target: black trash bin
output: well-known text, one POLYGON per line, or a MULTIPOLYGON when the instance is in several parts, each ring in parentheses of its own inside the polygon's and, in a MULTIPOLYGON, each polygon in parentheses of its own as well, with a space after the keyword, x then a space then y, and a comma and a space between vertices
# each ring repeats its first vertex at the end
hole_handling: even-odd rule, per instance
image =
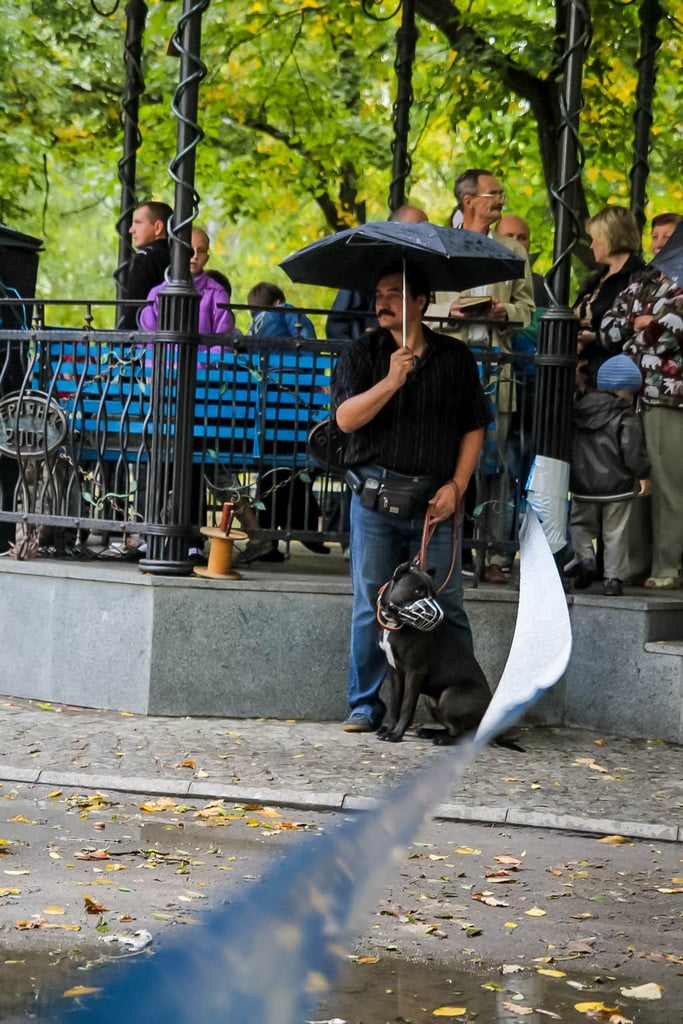
MULTIPOLYGON (((25 372, 24 357, 25 348, 21 341, 2 337, 2 331, 27 329, 30 325, 32 313, 32 304, 17 302, 17 298, 32 298, 35 294, 39 255, 43 241, 0 224, 0 300, 0 345, 0 398, 18 390, 21 386, 25 372)), ((15 494, 19 474, 16 460, 3 454, 0 458, 0 511, 13 511, 15 494)), ((0 521, 0 553, 6 551, 10 540, 14 539, 15 523, 0 521)))
MULTIPOLYGON (((15 300, 19 297, 33 297, 35 293, 39 256, 43 244, 41 240, 0 224, 0 300, 15 300)), ((0 326, 9 329, 19 329, 30 326, 31 307, 25 304, 16 303, 10 304, 3 301, 0 305, 0 326)))

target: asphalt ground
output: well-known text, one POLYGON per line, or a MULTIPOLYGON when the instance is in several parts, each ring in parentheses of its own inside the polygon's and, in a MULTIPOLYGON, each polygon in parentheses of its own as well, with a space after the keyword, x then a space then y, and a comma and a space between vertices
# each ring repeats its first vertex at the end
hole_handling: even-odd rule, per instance
MULTIPOLYGON (((77 708, 9 697, 0 697, 0 780, 54 787, 210 799, 308 809, 354 811, 372 808, 383 792, 409 773, 427 769, 432 759, 448 757, 450 751, 408 733, 401 744, 382 743, 372 734, 346 734, 340 724, 291 721, 146 717, 117 712, 77 708)), ((683 748, 654 739, 634 740, 580 730, 522 725, 515 732, 523 753, 496 746, 485 748, 434 814, 448 820, 527 826, 587 833, 615 834, 659 841, 683 842, 683 748)))

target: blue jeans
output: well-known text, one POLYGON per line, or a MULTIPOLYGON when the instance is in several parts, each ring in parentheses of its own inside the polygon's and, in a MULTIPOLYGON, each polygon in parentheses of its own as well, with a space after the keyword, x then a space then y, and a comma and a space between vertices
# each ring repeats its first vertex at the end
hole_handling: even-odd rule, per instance
MULTIPOLYGON (((413 558, 419 553, 423 527, 423 517, 403 519, 363 507, 355 493, 351 500, 350 564, 353 589, 350 660, 348 682, 348 702, 352 713, 367 715, 375 727, 381 723, 385 709, 379 693, 387 668, 385 655, 378 645, 379 633, 376 615, 376 602, 379 588, 389 580, 398 565, 413 558)), ((448 586, 437 596, 446 618, 459 629, 459 641, 466 650, 474 652, 470 625, 463 604, 463 590, 459 550, 457 562, 448 586)), ((453 518, 439 524, 427 548, 427 566, 435 570, 434 580, 438 588, 447 575, 452 555, 453 518)))

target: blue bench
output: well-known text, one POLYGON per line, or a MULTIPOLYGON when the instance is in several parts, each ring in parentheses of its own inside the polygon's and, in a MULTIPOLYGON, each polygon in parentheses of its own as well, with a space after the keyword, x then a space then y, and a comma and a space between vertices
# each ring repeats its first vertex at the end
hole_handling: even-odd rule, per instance
MULTIPOLYGON (((217 462, 238 470, 273 465, 284 459, 288 465, 303 466, 306 462, 306 437, 312 421, 328 413, 332 356, 283 341, 282 350, 271 342, 261 350, 250 346, 241 351, 217 346, 199 348, 194 412, 195 462, 217 462)), ((125 458, 128 462, 148 459, 152 433, 151 410, 152 346, 139 340, 126 344, 109 344, 103 341, 73 340, 73 332, 54 332, 55 337, 38 343, 31 385, 57 401, 66 415, 69 429, 66 447, 75 451, 79 461, 125 458)), ((165 397, 171 413, 175 399, 170 391, 165 397)), ((169 415, 169 431, 174 429, 169 415)))

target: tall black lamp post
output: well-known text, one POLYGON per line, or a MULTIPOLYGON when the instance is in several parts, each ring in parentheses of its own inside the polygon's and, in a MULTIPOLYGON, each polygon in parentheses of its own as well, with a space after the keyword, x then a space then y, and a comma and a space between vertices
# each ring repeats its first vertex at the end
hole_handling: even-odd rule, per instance
POLYGON ((559 138, 558 183, 554 190, 556 227, 554 241, 554 261, 545 281, 551 298, 551 306, 541 319, 536 357, 537 375, 534 426, 535 457, 528 489, 528 501, 538 515, 553 553, 558 554, 566 544, 569 464, 571 448, 572 407, 577 349, 578 321, 569 307, 571 256, 582 230, 576 216, 576 187, 582 163, 578 133, 583 63, 590 36, 589 12, 583 0, 570 0, 567 6, 566 41, 561 82, 562 125, 559 138))
POLYGON ((197 213, 198 199, 194 186, 196 148, 203 134, 197 123, 199 84, 207 71, 200 59, 201 17, 210 0, 183 0, 183 11, 172 44, 180 57, 179 83, 172 106, 178 122, 176 155, 168 170, 175 182, 174 213, 170 223, 171 260, 168 283, 159 293, 159 320, 154 342, 151 407, 152 439, 146 496, 147 556, 139 564, 141 570, 163 575, 187 575, 193 570, 187 554, 190 534, 190 511, 199 301, 190 272, 192 222, 197 213))
POLYGON ((397 46, 395 62, 395 69, 397 77, 397 94, 393 109, 392 172, 389 200, 390 209, 392 213, 404 204, 406 197, 406 184, 411 168, 411 162, 408 145, 410 122, 410 111, 413 100, 412 83, 412 71, 415 54, 417 35, 414 0, 402 0, 402 22, 397 34, 397 46))
POLYGON ((144 90, 144 81, 141 68, 142 44, 148 7, 142 0, 129 0, 126 6, 126 31, 124 47, 125 87, 121 105, 121 120, 123 131, 123 152, 118 164, 118 174, 121 187, 120 215, 115 226, 119 237, 118 265, 114 275, 117 287, 117 298, 124 299, 126 292, 128 263, 133 250, 129 232, 136 203, 136 153, 141 141, 139 126, 139 100, 144 90))

